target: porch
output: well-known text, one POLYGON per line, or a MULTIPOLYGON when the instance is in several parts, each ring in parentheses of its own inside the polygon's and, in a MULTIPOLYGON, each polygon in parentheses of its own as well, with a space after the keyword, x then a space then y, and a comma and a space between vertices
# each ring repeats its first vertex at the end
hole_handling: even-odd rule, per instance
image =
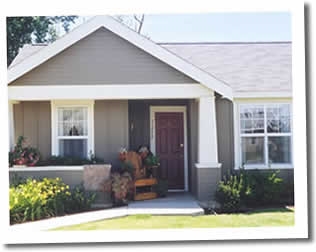
POLYGON ((119 84, 109 90, 109 86, 96 86, 95 91, 90 87, 78 87, 69 92, 63 87, 41 87, 42 93, 36 86, 20 87, 9 87, 10 137, 12 147, 18 136, 23 135, 28 138, 31 145, 40 149, 44 157, 52 155, 62 155, 67 146, 63 143, 68 142, 68 149, 73 149, 69 143, 72 136, 68 134, 61 136, 59 126, 63 124, 59 112, 65 108, 86 108, 85 126, 86 130, 86 136, 76 136, 84 145, 80 151, 88 156, 90 152, 101 158, 108 164, 115 166, 119 165, 118 152, 121 147, 125 147, 131 150, 136 150, 141 145, 148 145, 153 153, 161 157, 161 169, 163 178, 167 179, 171 191, 191 192, 197 199, 202 200, 213 198, 214 192, 221 175, 221 166, 218 162, 217 121, 215 101, 216 99, 215 92, 195 84, 189 84, 159 85, 152 84, 150 88, 146 85, 130 85, 124 88, 119 84), (37 94, 35 99, 33 91, 37 94))

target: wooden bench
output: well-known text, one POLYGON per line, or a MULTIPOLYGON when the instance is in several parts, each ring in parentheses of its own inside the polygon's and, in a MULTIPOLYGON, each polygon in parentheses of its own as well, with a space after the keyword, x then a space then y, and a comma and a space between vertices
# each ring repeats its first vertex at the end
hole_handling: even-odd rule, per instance
POLYGON ((157 198, 157 193, 156 193, 152 191, 152 187, 157 184, 157 179, 155 178, 150 178, 146 179, 139 179, 135 181, 135 186, 134 199, 135 201, 140 200, 145 200, 157 198), (147 192, 137 192, 137 189, 145 189, 149 191, 147 192))

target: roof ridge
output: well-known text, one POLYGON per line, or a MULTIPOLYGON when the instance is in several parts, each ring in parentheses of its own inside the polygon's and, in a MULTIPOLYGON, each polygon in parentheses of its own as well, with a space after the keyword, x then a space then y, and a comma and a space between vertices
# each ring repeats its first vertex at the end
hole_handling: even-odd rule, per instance
POLYGON ((206 41, 204 42, 156 42, 157 44, 162 45, 173 45, 171 44, 178 45, 196 45, 215 44, 253 44, 290 44, 293 42, 291 41, 247 41, 234 41, 228 42, 230 41, 220 42, 214 42, 206 41))

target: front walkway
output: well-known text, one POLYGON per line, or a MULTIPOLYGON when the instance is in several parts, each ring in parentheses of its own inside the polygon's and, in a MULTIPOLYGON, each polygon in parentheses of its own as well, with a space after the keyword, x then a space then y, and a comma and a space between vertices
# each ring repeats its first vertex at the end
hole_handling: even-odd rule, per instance
POLYGON ((187 193, 169 193, 167 197, 161 198, 145 201, 135 201, 130 203, 128 207, 128 211, 129 215, 140 214, 164 215, 199 215, 204 214, 204 210, 199 206, 194 197, 187 193))
POLYGON ((140 214, 163 215, 200 215, 205 213, 192 196, 186 193, 169 193, 166 198, 160 198, 152 200, 130 202, 128 206, 121 207, 75 214, 67 216, 57 217, 51 218, 46 220, 42 220, 20 224, 10 226, 10 231, 42 231, 52 229, 59 227, 79 224, 106 219, 122 217, 130 215, 140 214))

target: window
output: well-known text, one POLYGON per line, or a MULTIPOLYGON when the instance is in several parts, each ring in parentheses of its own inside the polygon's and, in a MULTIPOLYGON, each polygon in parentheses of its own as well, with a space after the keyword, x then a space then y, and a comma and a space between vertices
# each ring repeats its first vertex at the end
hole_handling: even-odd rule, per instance
POLYGON ((71 107, 67 108, 58 108, 58 137, 59 155, 64 156, 85 157, 88 152, 87 147, 88 137, 87 124, 88 126, 87 115, 87 108, 83 107, 71 107))
POLYGON ((292 164, 292 152, 291 135, 292 137, 291 126, 291 119, 290 104, 281 104, 240 104, 239 109, 240 129, 239 133, 240 139, 240 163, 248 167, 253 167, 257 168, 264 167, 274 167, 288 165, 292 164))
POLYGON ((52 102, 53 113, 52 122, 52 147, 53 155, 67 156, 83 158, 89 158, 89 153, 94 151, 93 144, 93 103, 86 102, 82 102, 78 104, 73 102, 52 102))

